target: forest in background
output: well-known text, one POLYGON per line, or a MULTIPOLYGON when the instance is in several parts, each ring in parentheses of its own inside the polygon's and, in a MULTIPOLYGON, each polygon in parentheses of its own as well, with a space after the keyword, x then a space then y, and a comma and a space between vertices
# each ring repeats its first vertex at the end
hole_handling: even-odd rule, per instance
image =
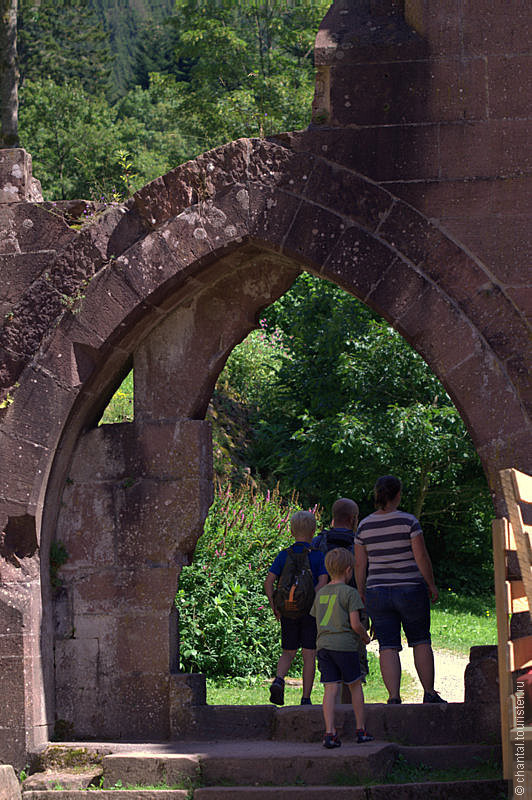
MULTIPOLYGON (((419 516, 434 563, 437 582, 451 597, 492 595, 491 520, 493 510, 483 471, 463 422, 443 387, 416 352, 380 317, 339 288, 304 272, 285 296, 265 311, 258 327, 231 355, 219 379, 208 414, 212 422, 218 491, 192 566, 183 570, 177 602, 180 612, 182 668, 220 674, 260 673, 270 669, 276 629, 262 598, 262 577, 274 552, 288 541, 288 517, 296 507, 315 508, 320 525, 328 525, 332 501, 343 494, 357 499, 363 516, 372 510, 371 488, 378 474, 397 473, 405 484, 403 507, 419 516), (246 663, 233 661, 241 651, 244 642, 246 663)), ((316 31, 329 3, 316 0, 250 0, 244 3, 137 0, 125 5, 114 0, 42 0, 37 7, 31 0, 19 0, 20 141, 33 157, 34 171, 48 200, 86 198, 118 203, 142 185, 204 150, 242 136, 263 136, 308 125, 314 85, 312 50, 316 31)), ((132 419, 133 379, 128 375, 104 415, 105 424, 132 419)))
POLYGON ((19 0, 18 35, 20 82, 19 136, 21 145, 33 155, 34 174, 41 182, 45 199, 53 200, 79 198, 115 201, 176 166, 210 148, 243 136, 263 136, 308 125, 314 84, 312 59, 315 35, 329 3, 322 0, 249 0, 240 3, 215 0, 176 0, 170 16, 163 16, 167 3, 130 2, 126 8, 116 0, 39 0, 19 0))

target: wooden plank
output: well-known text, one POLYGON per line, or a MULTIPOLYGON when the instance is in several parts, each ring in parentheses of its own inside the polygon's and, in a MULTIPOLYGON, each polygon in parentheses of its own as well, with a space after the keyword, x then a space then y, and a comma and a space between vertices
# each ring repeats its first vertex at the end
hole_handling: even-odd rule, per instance
POLYGON ((513 474, 512 478, 514 485, 517 498, 519 502, 532 503, 532 476, 525 473, 520 472, 516 470, 512 470, 513 474))
POLYGON ((518 560, 522 578, 529 603, 529 608, 532 608, 532 550, 529 536, 525 532, 520 507, 518 503, 519 492, 528 491, 528 481, 531 477, 512 469, 500 470, 500 477, 509 517, 515 539, 518 560))
POLYGON ((511 524, 507 526, 506 545, 506 549, 510 551, 516 551, 516 543, 511 524))
POLYGON ((521 613, 530 610, 527 596, 522 581, 506 581, 507 599, 507 605, 510 614, 517 613, 521 613))
POLYGON ((513 640, 509 642, 510 650, 510 670, 512 671, 524 669, 528 668, 532 668, 532 635, 513 640))
POLYGON ((495 519, 492 523, 492 534, 494 561, 494 574, 498 639, 498 657, 499 691, 501 715, 501 735, 503 766, 503 775, 506 780, 511 780, 513 775, 513 767, 510 743, 511 712, 510 698, 513 692, 512 676, 509 667, 509 652, 508 641, 510 637, 508 603, 506 587, 506 548, 508 537, 509 525, 507 519, 495 519))

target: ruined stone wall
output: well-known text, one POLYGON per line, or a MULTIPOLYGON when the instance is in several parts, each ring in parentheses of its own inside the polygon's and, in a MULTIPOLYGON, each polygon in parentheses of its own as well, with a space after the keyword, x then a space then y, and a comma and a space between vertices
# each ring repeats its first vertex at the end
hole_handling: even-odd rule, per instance
POLYGON ((175 664, 175 626, 170 607, 180 567, 190 556, 208 507, 210 470, 204 414, 218 374, 230 350, 254 326, 262 308, 280 297, 303 267, 335 282, 380 312, 422 354, 456 402, 482 459, 499 514, 502 510, 497 470, 511 465, 532 473, 529 368, 531 361, 529 261, 516 262, 508 240, 523 254, 527 160, 519 100, 507 88, 512 66, 523 69, 524 4, 502 3, 404 1, 382 0, 336 0, 317 39, 318 85, 311 128, 267 142, 242 140, 210 152, 149 184, 122 206, 40 203, 24 151, 0 153, 0 236, 0 464, 0 682, 9 689, 9 703, 0 710, 0 758, 23 765, 27 750, 46 740, 57 718, 84 735, 165 735, 186 722, 171 672, 175 664), (135 366, 135 424, 100 429, 95 423, 130 364, 135 366), (69 558, 60 571, 61 587, 50 584, 49 551, 53 540, 65 542, 69 558), (495 230, 505 232, 501 247, 495 230))
MULTIPOLYGON (((286 137, 294 148, 312 152, 368 176, 430 218, 485 266, 488 280, 479 283, 462 269, 453 278, 464 289, 463 303, 472 308, 481 294, 486 301, 480 322, 487 341, 496 345, 505 369, 519 388, 523 403, 529 414, 532 408, 532 391, 529 378, 530 349, 511 327, 503 337, 498 322, 510 307, 516 308, 527 329, 532 317, 531 267, 532 257, 532 152, 530 146, 531 48, 529 32, 532 19, 532 6, 521 0, 487 0, 478 2, 407 0, 403 3, 347 0, 334 3, 322 24, 316 41, 317 86, 313 110, 314 124, 310 130, 286 137)), ((396 242, 407 248, 413 261, 420 261, 420 236, 414 217, 404 216, 396 222, 396 242)), ((331 166, 330 194, 340 191, 331 166)), ((479 373, 475 389, 470 383, 468 390, 481 393, 483 376, 479 373)), ((442 280, 441 263, 434 280, 442 280)), ((482 442, 475 441, 482 456, 482 442)), ((460 410, 460 398, 452 395, 460 410)), ((464 370, 468 359, 464 351, 464 370)))

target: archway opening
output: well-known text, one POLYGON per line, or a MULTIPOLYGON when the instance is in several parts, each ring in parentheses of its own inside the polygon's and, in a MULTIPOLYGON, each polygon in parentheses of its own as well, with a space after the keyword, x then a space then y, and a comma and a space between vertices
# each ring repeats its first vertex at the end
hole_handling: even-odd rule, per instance
MULTIPOLYGON (((336 496, 352 496, 359 503, 362 517, 372 510, 371 488, 377 475, 392 472, 402 476, 405 486, 405 508, 420 518, 434 565, 442 597, 433 614, 433 635, 440 662, 461 667, 461 686, 441 690, 453 701, 463 700, 463 673, 470 645, 495 643, 496 629, 493 607, 490 523, 493 512, 483 470, 458 412, 443 387, 418 354, 380 316, 336 286, 305 273, 288 292, 261 315, 258 328, 233 350, 217 382, 207 416, 212 422, 216 495, 191 566, 183 568, 176 601, 180 614, 179 670, 207 674, 207 701, 214 704, 267 702, 266 684, 279 654, 279 633, 262 590, 262 581, 277 551, 290 542, 289 517, 299 506, 317 511, 318 528, 329 526, 330 507, 336 496)), ((132 375, 127 376, 102 420, 127 421, 132 404, 132 375)), ((383 700, 385 695, 372 645, 367 693, 369 701, 383 700)), ((404 647, 404 697, 414 700, 419 693, 412 660, 404 647)), ((297 698, 301 668, 295 661, 286 698, 297 698)))

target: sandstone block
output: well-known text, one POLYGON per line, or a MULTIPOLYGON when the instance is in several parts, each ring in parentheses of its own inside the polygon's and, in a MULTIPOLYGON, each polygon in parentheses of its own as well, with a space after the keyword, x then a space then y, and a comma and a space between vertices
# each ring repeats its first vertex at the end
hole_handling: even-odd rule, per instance
POLYGON ((196 779, 199 767, 199 757, 195 755, 170 754, 163 756, 152 753, 133 753, 129 754, 111 754, 104 757, 103 766, 106 786, 112 786, 119 780, 125 785, 151 785, 166 784, 170 786, 182 782, 185 778, 196 779))
POLYGON ((465 688, 465 703, 472 703, 470 702, 499 704, 499 691, 497 646, 484 646, 482 647, 472 647, 470 653, 470 661, 466 668, 464 676, 465 688))
POLYGON ((311 203, 303 202, 295 217, 283 243, 283 251, 300 262, 319 270, 321 266, 325 263, 331 252, 345 231, 348 224, 347 220, 340 216, 311 203))
POLYGON ((317 160, 315 166, 310 175, 305 190, 305 195, 311 200, 319 197, 321 203, 331 210, 345 217, 363 227, 372 231, 376 229, 393 204, 393 199, 388 192, 365 180, 360 176, 328 162, 317 160))
POLYGON ((52 266, 55 256, 55 251, 48 251, 44 250, 36 253, 9 253, 0 255, 0 273, 2 280, 0 287, 0 320, 4 324, 9 321, 9 315, 12 311, 13 306, 18 302, 34 280, 38 278, 44 271, 52 266))
POLYGON ((102 768, 99 766, 94 766, 75 772, 71 772, 64 770, 49 770, 32 774, 26 778, 23 785, 24 789, 24 793, 36 791, 54 790, 59 785, 64 790, 76 789, 81 790, 86 789, 102 775, 102 768))
POLYGON ((21 800, 21 790, 19 782, 12 766, 8 765, 0 765, 0 800, 21 800))
MULTIPOLYGON (((125 675, 132 673, 159 673, 164 674, 169 671, 169 612, 160 614, 150 613, 149 606, 142 615, 135 613, 121 615, 117 631, 117 669, 120 674, 125 675)), ((169 607, 173 599, 168 597, 167 602, 169 607)))
POLYGON ((353 292, 358 298, 367 301, 375 289, 395 263, 397 257, 393 250, 380 241, 357 226, 349 226, 330 253, 321 271, 322 276, 353 292))
POLYGON ((22 201, 38 202, 42 201, 40 182, 32 177, 32 162, 31 155, 21 148, 0 149, 0 203, 10 203, 22 201))
POLYGON ((79 672, 83 677, 83 685, 85 689, 95 688, 98 682, 96 673, 99 656, 99 639, 88 639, 71 638, 55 641, 56 687, 59 692, 68 690, 71 686, 75 686, 79 681, 79 672))

